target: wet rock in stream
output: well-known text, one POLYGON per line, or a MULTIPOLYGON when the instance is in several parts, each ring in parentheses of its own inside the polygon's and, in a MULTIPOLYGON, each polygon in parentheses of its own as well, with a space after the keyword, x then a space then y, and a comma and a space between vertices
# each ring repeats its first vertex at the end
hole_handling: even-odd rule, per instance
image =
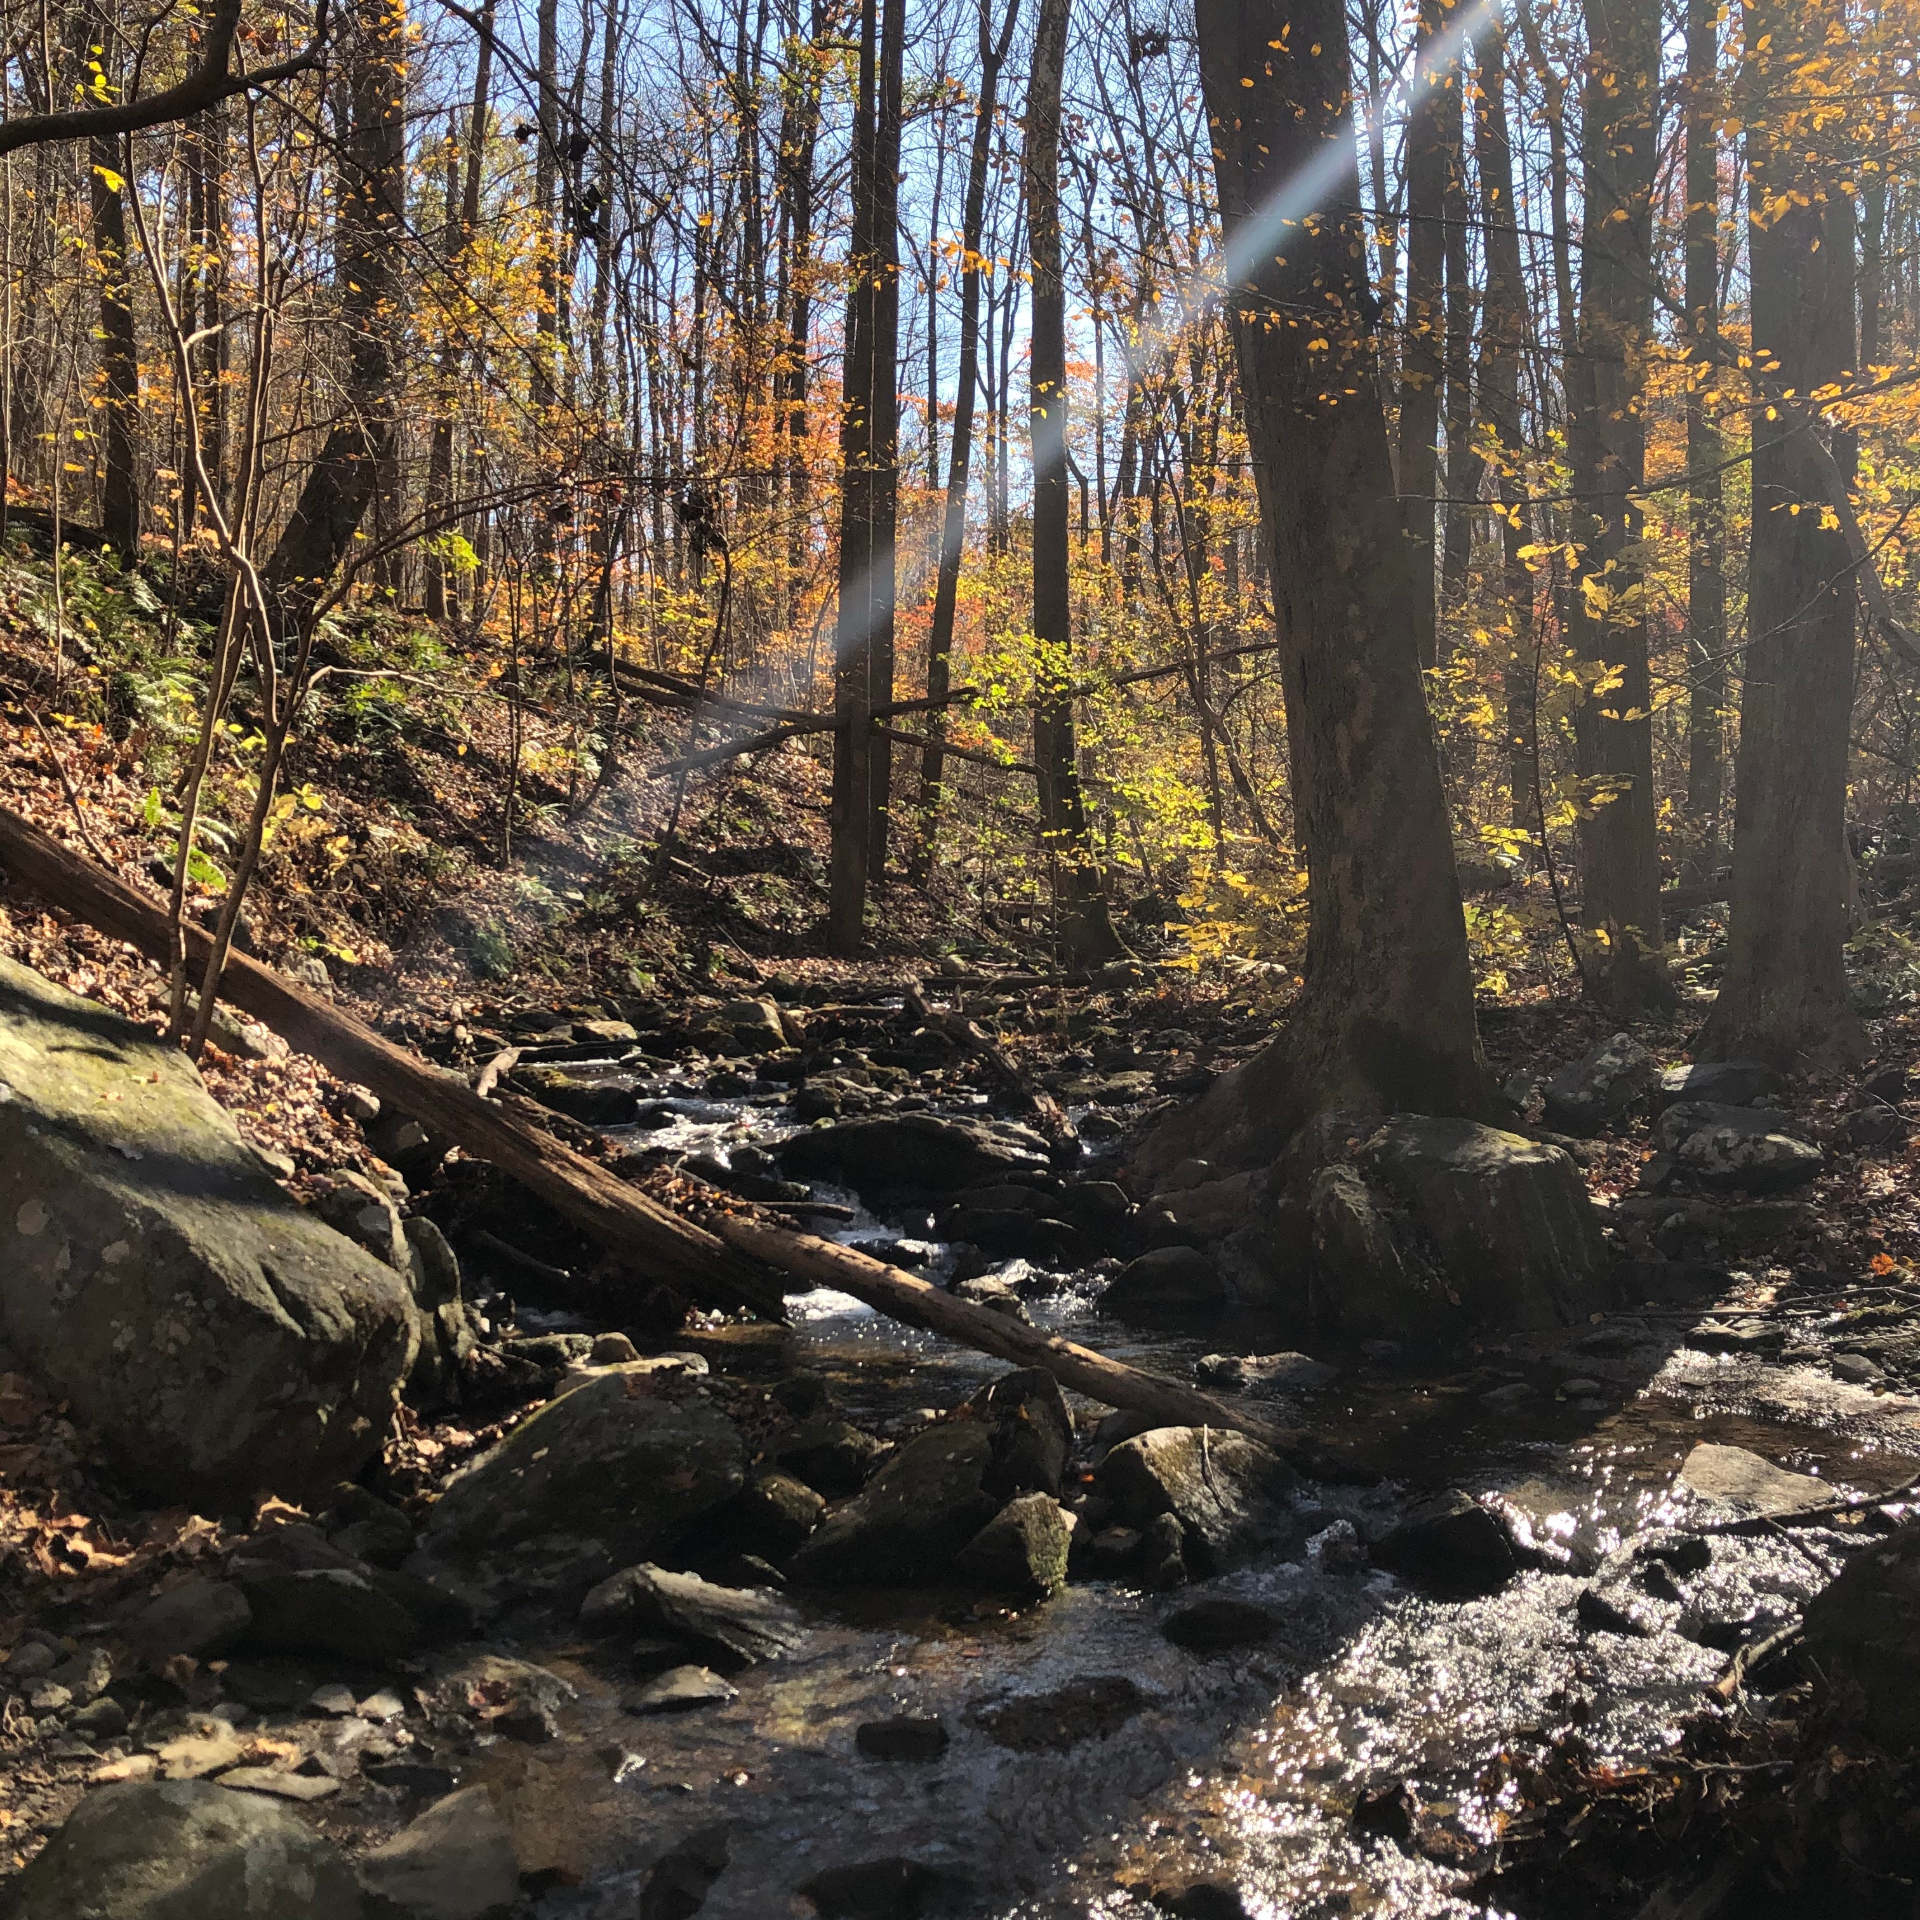
POLYGON ((581 1624, 590 1631, 605 1632, 628 1628, 682 1638, 747 1665, 773 1657, 797 1644, 802 1632, 795 1612, 771 1592, 722 1586, 690 1573, 678 1573, 650 1564, 625 1569, 591 1591, 582 1605, 581 1624))
POLYGON ((1895 1532, 1864 1547, 1806 1610, 1804 1654, 1829 1681, 1841 1716, 1898 1752, 1920 1747, 1920 1525, 1910 1520, 1895 1532))
POLYGON ((1031 1493, 1013 1499, 955 1556, 955 1570, 971 1582, 990 1589, 1015 1594, 1047 1595, 1066 1583, 1072 1520, 1049 1494, 1031 1493))
POLYGON ((1460 1490, 1448 1490, 1417 1503, 1373 1546, 1374 1561, 1403 1578, 1429 1587, 1448 1597, 1466 1598, 1498 1592, 1518 1571, 1518 1562, 1507 1531, 1493 1513, 1460 1490))
POLYGON ((863 1491, 830 1513, 794 1557, 791 1572, 796 1581, 825 1585, 908 1585, 936 1581, 949 1572, 957 1555, 995 1514, 1000 1504, 984 1485, 993 1463, 993 1430, 977 1421, 942 1422, 900 1445, 863 1491))
POLYGON ((736 1425, 704 1398, 678 1362, 649 1360, 592 1373, 512 1430, 499 1444, 453 1478, 431 1516, 427 1542, 433 1550, 481 1558, 547 1535, 572 1535, 591 1541, 618 1562, 641 1560, 732 1499, 745 1483, 746 1449, 736 1425))
POLYGON ((1193 1572, 1218 1572, 1260 1553, 1286 1551, 1303 1539, 1306 1528, 1291 1496, 1300 1484, 1298 1474, 1281 1456, 1243 1434, 1190 1427, 1159 1427, 1112 1447, 1096 1471, 1096 1484, 1120 1524, 1145 1531, 1164 1515, 1178 1522, 1185 1559, 1193 1572))
POLYGON ((361 1879, 368 1890, 414 1920, 485 1920, 510 1908, 519 1898, 520 1880, 512 1833, 485 1786, 463 1788, 431 1806, 394 1837, 366 1854, 360 1862, 361 1879))
POLYGON ((921 1762, 936 1760, 947 1752, 952 1738, 938 1716, 904 1715, 861 1724, 856 1730, 856 1746, 863 1755, 880 1760, 921 1762))

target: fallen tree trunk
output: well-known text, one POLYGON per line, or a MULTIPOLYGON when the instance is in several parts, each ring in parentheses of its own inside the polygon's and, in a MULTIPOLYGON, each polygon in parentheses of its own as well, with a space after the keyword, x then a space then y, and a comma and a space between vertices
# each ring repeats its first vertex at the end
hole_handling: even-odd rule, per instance
POLYGON ((722 1214, 711 1220, 716 1234, 740 1251, 821 1285, 844 1291, 893 1319, 937 1333, 1020 1366, 1041 1368, 1086 1397, 1175 1425, 1234 1429, 1283 1452, 1298 1453, 1310 1446, 1305 1435, 1240 1413, 1195 1388, 1145 1371, 958 1298, 926 1281, 841 1244, 776 1226, 744 1214, 722 1214))
MULTIPOLYGON (((477 1095, 459 1078, 426 1066, 354 1018, 237 952, 226 963, 219 994, 351 1083, 362 1085, 429 1128, 516 1178, 640 1275, 724 1307, 746 1306, 777 1319, 785 1310, 776 1278, 541 1129, 477 1095)), ((164 963, 169 955, 169 918, 159 905, 6 810, 0 808, 0 866, 49 900, 164 963)), ((212 941, 190 921, 183 928, 189 961, 203 963, 212 941)))
MULTIPOLYGON (((344 1079, 365 1086, 446 1138, 518 1179, 639 1274, 729 1307, 743 1305, 771 1318, 784 1317, 784 1301, 772 1268, 849 1293, 890 1317, 1020 1365, 1040 1367, 1087 1397, 1174 1425, 1231 1428, 1301 1458, 1313 1452, 1305 1436, 1236 1412, 1204 1393, 988 1311, 848 1247, 735 1213, 715 1216, 711 1232, 662 1207, 526 1119, 479 1096, 459 1078, 422 1064, 350 1015, 311 995, 245 955, 231 953, 219 993, 344 1079)), ((169 953, 169 920, 158 904, 0 807, 0 866, 44 898, 159 960, 169 953)), ((189 959, 203 961, 211 942, 204 930, 189 922, 183 928, 189 959)))

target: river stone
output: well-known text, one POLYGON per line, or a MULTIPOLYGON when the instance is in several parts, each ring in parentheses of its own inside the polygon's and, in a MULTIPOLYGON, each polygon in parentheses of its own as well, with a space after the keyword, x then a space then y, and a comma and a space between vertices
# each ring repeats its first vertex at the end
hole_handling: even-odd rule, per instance
POLYGON ((770 1000, 742 998, 725 1003, 714 1016, 715 1023, 727 1028, 753 1052, 779 1051, 787 1046, 788 1042, 778 1006, 770 1000))
POLYGON ((1487 1326, 1514 1333, 1578 1324, 1614 1305, 1605 1245, 1584 1183, 1570 1158, 1561 1150, 1467 1120, 1402 1115, 1380 1129, 1360 1148, 1359 1167, 1369 1187, 1394 1202, 1414 1231, 1410 1240, 1390 1217, 1370 1225, 1370 1236, 1392 1242, 1399 1269, 1348 1269, 1323 1219, 1327 1169, 1314 1181, 1313 1208, 1316 1237, 1329 1267, 1327 1303, 1349 1331, 1406 1336, 1487 1326), (1438 1274, 1423 1267, 1430 1249, 1438 1274), (1384 1310, 1390 1317, 1371 1321, 1367 1312, 1384 1310), (1360 1280, 1352 1300, 1342 1291, 1360 1280))
POLYGON ((1751 1510, 1760 1515, 1773 1515, 1826 1504, 1835 1497, 1832 1485, 1817 1478, 1782 1470, 1748 1449, 1703 1442, 1689 1453, 1680 1470, 1679 1483, 1701 1497, 1751 1510))
POLYGON ((936 1760, 945 1754, 951 1743, 950 1733, 937 1715, 903 1715, 861 1724, 856 1730, 856 1746, 861 1753, 875 1759, 919 1762, 936 1760))
POLYGON ((790 1474, 776 1471, 755 1474, 718 1521, 718 1530, 730 1550, 762 1559, 782 1567, 810 1535, 824 1514, 826 1503, 821 1494, 790 1474))
POLYGON ((360 1876, 367 1889, 415 1920, 483 1920, 512 1908, 519 1898, 519 1870, 511 1830, 484 1786, 464 1788, 430 1806, 393 1838, 361 1857, 360 1876))
POLYGON ((1162 1514, 1174 1515, 1183 1530, 1183 1555, 1195 1574, 1210 1574, 1297 1538, 1300 1528, 1290 1497, 1300 1478, 1282 1456, 1239 1432, 1167 1426, 1144 1433, 1109 1450, 1096 1475, 1098 1491, 1112 1502, 1117 1523, 1144 1531, 1162 1514))
POLYGON ((1815 1668, 1832 1684, 1841 1713, 1889 1747, 1900 1750, 1920 1746, 1920 1524, 1911 1521, 1855 1553, 1832 1584, 1812 1600, 1805 1613, 1805 1650, 1815 1668))
POLYGON ((1580 1136, 1591 1135, 1621 1118, 1651 1092, 1659 1075, 1651 1053, 1624 1031, 1597 1045, 1578 1061, 1551 1077, 1544 1086, 1545 1122, 1551 1129, 1580 1136))
POLYGON ((1506 1529, 1495 1514, 1460 1490, 1448 1490, 1417 1502, 1373 1548, 1374 1561, 1400 1577, 1452 1597, 1474 1597, 1498 1591, 1518 1571, 1518 1561, 1506 1529))
POLYGON ((339 1569, 256 1568, 245 1573, 239 1582, 252 1615, 248 1643, 263 1649, 301 1653, 321 1653, 382 1667, 417 1652, 425 1636, 424 1623, 393 1589, 402 1585, 403 1576, 339 1569))
POLYGON ((1769 1065, 1755 1062, 1706 1062, 1668 1068, 1660 1076, 1653 1100, 1657 1111, 1681 1102, 1702 1102, 1748 1108, 1757 1100, 1774 1097, 1786 1089, 1785 1077, 1769 1065))
POLYGON ((429 1520, 429 1542, 461 1552, 489 1551, 555 1533, 583 1536, 604 1545, 617 1561, 640 1561, 734 1497, 745 1480, 746 1448, 735 1424, 700 1397, 670 1398, 666 1389, 686 1383, 682 1369, 644 1361, 596 1372, 540 1409, 453 1479, 429 1520))
POLYGON ((1227 1596, 1211 1596, 1173 1612, 1162 1624, 1163 1636, 1178 1647, 1202 1655, 1212 1655, 1271 1640, 1282 1624, 1281 1616, 1272 1608, 1227 1596))
POLYGON ((798 1133, 783 1144, 778 1153, 787 1172, 798 1177, 840 1179, 863 1193, 907 1188, 946 1192, 1001 1184, 1011 1175, 1048 1167, 1047 1144, 1039 1134, 1005 1123, 957 1119, 922 1113, 856 1120, 798 1133))
POLYGON ((738 1688, 705 1666, 682 1665, 671 1668, 655 1677, 623 1702, 625 1710, 634 1715, 685 1712, 707 1706, 726 1704, 738 1697, 738 1688))
POLYGON ((937 1580, 950 1573, 956 1556, 994 1515, 999 1504, 983 1485, 993 1460, 993 1434, 987 1425, 971 1421, 939 1423, 903 1443, 860 1494, 831 1512, 796 1555, 789 1570, 796 1581, 825 1585, 905 1585, 937 1580))
POLYGON ((0 1898, 2 1920, 268 1920, 363 1920, 366 1908, 352 1871, 332 1845, 277 1801, 195 1780, 133 1782, 101 1787, 80 1802, 47 1846, 0 1898))
POLYGON ((125 1639, 140 1653, 161 1660, 181 1654, 203 1659, 224 1653, 243 1638, 252 1621, 252 1610, 242 1590, 234 1583, 193 1575, 149 1601, 126 1626, 125 1639))
POLYGON ((532 1064, 515 1067, 507 1077, 509 1087, 546 1107, 589 1126, 620 1125, 632 1120, 638 1102, 633 1085, 606 1078, 603 1074, 570 1070, 562 1065, 532 1064))
POLYGON ((1049 1594, 1065 1584, 1072 1529, 1066 1515, 1052 1495, 1036 1492, 1014 1498, 958 1554, 955 1566, 970 1581, 999 1592, 1049 1594))
POLYGON ((1758 1193, 1781 1193, 1803 1186, 1818 1176, 1825 1163, 1820 1147, 1798 1136, 1798 1124, 1791 1115, 1772 1110, 1723 1106, 1702 1102, 1682 1102, 1666 1109, 1654 1130, 1658 1146, 1674 1155, 1679 1168, 1709 1186, 1742 1189, 1758 1193))
POLYGON ((1189 1246, 1171 1245, 1150 1250, 1129 1262, 1102 1294, 1100 1304, 1108 1311, 1124 1314, 1129 1312, 1168 1313, 1213 1311, 1223 1304, 1226 1293, 1216 1263, 1204 1253, 1189 1246))
POLYGON ((1195 1378, 1201 1386, 1254 1397, 1271 1397, 1316 1391, 1338 1377, 1340 1369, 1299 1352, 1290 1351, 1267 1355, 1208 1354, 1195 1363, 1195 1378))
POLYGON ((121 1474, 152 1497, 213 1512, 248 1503, 263 1487, 296 1499, 355 1475, 381 1443, 418 1344, 415 1316, 403 1280, 287 1197, 176 1046, 14 963, 0 958, 0 1318, 7 1342, 102 1440, 121 1474))
POLYGON ((741 1663, 750 1664, 776 1656, 797 1643, 803 1635, 794 1610, 770 1591, 723 1586, 694 1575, 646 1564, 622 1570, 589 1593, 580 1610, 583 1624, 599 1630, 625 1624, 649 1633, 662 1633, 706 1643, 741 1663))
POLYGON ((1030 1491, 1058 1495, 1074 1438, 1072 1419, 1057 1378, 1042 1368, 1014 1370, 987 1383, 973 1395, 968 1405, 987 1420, 993 1431, 993 1456, 984 1484, 999 1499, 1030 1491))

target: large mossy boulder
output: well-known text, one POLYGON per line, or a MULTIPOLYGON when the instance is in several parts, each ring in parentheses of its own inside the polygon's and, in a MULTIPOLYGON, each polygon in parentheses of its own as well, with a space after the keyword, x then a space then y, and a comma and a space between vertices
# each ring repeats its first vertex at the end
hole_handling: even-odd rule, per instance
POLYGON ((1188 1566, 1199 1574, 1215 1574, 1259 1554, 1293 1546, 1304 1530, 1292 1497, 1300 1477, 1284 1458, 1259 1442, 1234 1431, 1184 1427, 1152 1429, 1111 1448, 1096 1473, 1097 1486, 1122 1525, 1144 1531, 1164 1514, 1179 1521, 1188 1566))
POLYGON ((598 1371, 542 1407, 452 1480, 430 1519, 427 1544, 436 1551, 483 1555, 546 1536, 565 1536, 603 1544, 617 1565, 649 1559, 741 1492, 748 1455, 738 1427, 709 1402, 686 1370, 671 1362, 643 1360, 598 1371))
POLYGON ((119 1471, 150 1496, 216 1509, 267 1489, 297 1499, 354 1476, 380 1444, 419 1344, 417 1321, 404 1279, 289 1199, 176 1046, 15 963, 0 959, 0 1320, 8 1345, 101 1436, 119 1471))
POLYGON ((1349 1162, 1323 1167, 1314 1177, 1309 1200, 1319 1261, 1317 1302, 1322 1314, 1353 1334, 1445 1339, 1480 1327, 1522 1332, 1571 1325, 1613 1306, 1615 1289, 1599 1225, 1580 1174, 1563 1150, 1463 1119, 1402 1115, 1377 1128, 1349 1162))
POLYGON ((367 1907, 352 1870, 333 1845, 278 1801, 253 1793, 232 1791, 203 1780, 106 1785, 82 1800, 44 1850, 0 1897, 0 1920, 361 1920, 367 1907))

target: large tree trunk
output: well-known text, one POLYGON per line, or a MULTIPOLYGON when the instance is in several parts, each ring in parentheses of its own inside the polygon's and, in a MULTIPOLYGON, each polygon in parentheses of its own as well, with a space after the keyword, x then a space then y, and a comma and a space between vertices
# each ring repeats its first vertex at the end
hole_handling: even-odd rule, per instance
POLYGON ((929 873, 944 787, 945 702, 951 686, 951 653, 964 542, 978 380, 984 215, 999 83, 1018 13, 1019 0, 1010 0, 998 41, 991 36, 990 0, 979 0, 980 85, 963 210, 960 330, 952 447, 930 631, 927 676, 929 745, 923 750, 919 799, 920 824, 910 871, 919 882, 929 873))
POLYGON ((1585 0, 1590 59, 1583 97, 1585 211, 1579 350, 1567 360, 1569 436, 1577 504, 1576 535, 1584 549, 1581 590, 1571 601, 1575 645, 1610 685, 1586 701, 1575 716, 1580 771, 1597 806, 1583 822, 1581 841, 1587 928, 1607 937, 1602 966, 1608 997, 1620 1012, 1671 1006, 1674 997, 1663 956, 1652 754, 1651 685, 1642 564, 1637 557, 1643 520, 1635 495, 1645 476, 1645 393, 1652 311, 1652 206, 1656 156, 1660 16, 1658 0, 1585 0))
POLYGON ((1063 966, 1075 969, 1117 957, 1122 950, 1110 920, 1101 872, 1091 843, 1079 780, 1070 664, 1072 652, 1065 314, 1059 184, 1061 102, 1070 0, 1041 0, 1027 103, 1025 159, 1032 311, 1030 364, 1033 479, 1033 630, 1037 659, 1034 749, 1042 840, 1052 877, 1059 958, 1063 966))
POLYGON ((1407 139, 1407 311, 1402 343, 1398 473, 1405 533, 1417 590, 1409 607, 1420 666, 1432 667, 1437 661, 1437 625, 1434 586, 1437 443, 1444 377, 1445 206, 1449 165, 1448 116, 1455 129, 1451 145, 1457 151, 1460 107, 1453 62, 1433 57, 1432 44, 1447 27, 1447 11, 1441 0, 1422 0, 1419 24, 1419 58, 1407 139))
POLYGON ((1724 711, 1728 687, 1724 525, 1720 435, 1701 393, 1716 377, 1720 328, 1717 118, 1718 0, 1687 0, 1685 301, 1695 340, 1686 409, 1687 465, 1693 477, 1689 497, 1689 760, 1687 805, 1702 879, 1712 871, 1720 851, 1724 772, 1724 711))
POLYGON ((1855 640, 1855 585, 1845 534, 1822 524, 1827 499, 1811 442, 1820 425, 1772 402, 1784 390, 1803 396, 1839 379, 1854 360, 1854 231, 1841 157, 1822 154, 1823 134, 1803 121, 1790 96, 1795 67, 1818 47, 1820 28, 1777 0, 1746 9, 1755 96, 1747 123, 1750 216, 1749 241, 1757 395, 1753 418, 1753 499, 1746 660, 1737 764, 1732 909, 1723 983, 1696 1050, 1702 1058, 1761 1058, 1794 1069, 1831 1067, 1860 1055, 1866 1038, 1849 1004, 1844 964, 1849 868, 1844 834, 1855 640))
POLYGON ((265 570, 268 584, 297 623, 347 555, 374 493, 383 457, 392 439, 404 228, 406 12, 399 0, 365 0, 354 17, 350 50, 349 117, 339 161, 336 273, 341 328, 347 339, 343 402, 265 570))
POLYGON ((101 529, 107 541, 123 561, 132 561, 138 551, 140 508, 134 428, 139 409, 138 346, 128 269, 128 245, 122 169, 126 164, 117 138, 96 137, 90 142, 92 241, 99 282, 98 302, 104 453, 101 529))
POLYGON ((1416 605, 1431 588, 1401 530, 1379 388, 1362 222, 1351 211, 1355 149, 1343 12, 1338 0, 1199 0, 1200 57, 1227 237, 1228 302, 1274 588, 1298 828, 1308 856, 1310 923, 1305 989, 1280 1037, 1148 1145, 1150 1167, 1200 1149, 1220 1163, 1245 1166, 1270 1157, 1316 1109, 1374 1101, 1389 1108, 1492 1117, 1496 1100, 1480 1055, 1452 842, 1414 643, 1416 605))

